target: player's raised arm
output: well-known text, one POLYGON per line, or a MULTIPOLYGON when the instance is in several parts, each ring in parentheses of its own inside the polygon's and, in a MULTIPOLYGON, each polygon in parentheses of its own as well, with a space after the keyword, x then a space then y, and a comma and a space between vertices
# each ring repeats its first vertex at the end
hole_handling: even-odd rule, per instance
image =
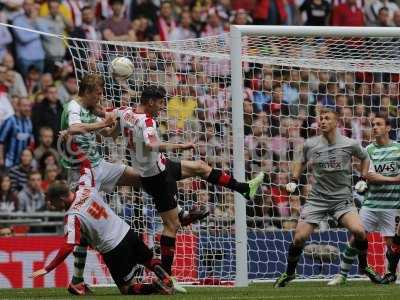
POLYGON ((157 152, 164 152, 177 150, 181 150, 194 149, 195 145, 191 142, 179 144, 177 143, 170 143, 162 142, 159 137, 157 131, 156 126, 156 122, 151 118, 147 118, 145 122, 143 133, 144 143, 145 141, 145 146, 148 150, 157 152))
MULTIPOLYGON (((65 227, 66 231, 64 243, 59 250, 56 256, 47 266, 42 269, 35 271, 32 275, 33 278, 39 277, 44 275, 50 272, 63 262, 68 255, 73 251, 75 245, 79 244, 81 237, 81 225, 79 218, 75 215, 68 215, 65 221, 65 227)), ((54 182, 50 187, 47 193, 47 199, 55 209, 59 210, 63 210, 69 207, 75 198, 73 193, 69 191, 68 186, 63 182, 54 182)))

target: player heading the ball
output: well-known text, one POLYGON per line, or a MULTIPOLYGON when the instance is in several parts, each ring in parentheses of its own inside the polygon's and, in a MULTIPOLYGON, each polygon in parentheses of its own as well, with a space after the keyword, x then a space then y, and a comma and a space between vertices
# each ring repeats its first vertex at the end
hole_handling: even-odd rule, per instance
MULTIPOLYGON (((177 191, 177 181, 183 179, 197 176, 213 184, 228 188, 241 194, 248 199, 253 198, 264 179, 264 172, 259 173, 254 179, 247 182, 239 182, 232 176, 220 170, 213 168, 202 160, 192 161, 187 160, 175 161, 166 158, 165 151, 196 149, 192 142, 180 143, 170 143, 162 142, 159 136, 155 119, 154 119, 163 108, 166 100, 166 92, 163 87, 152 85, 143 87, 139 106, 134 110, 128 106, 113 110, 120 119, 121 129, 128 145, 133 165, 140 173, 143 189, 152 196, 156 207, 163 221, 164 226, 160 240, 162 266, 170 275, 175 253, 176 234, 181 224, 179 220, 176 197, 177 191)), ((208 210, 202 210, 198 212, 207 215, 208 210)))

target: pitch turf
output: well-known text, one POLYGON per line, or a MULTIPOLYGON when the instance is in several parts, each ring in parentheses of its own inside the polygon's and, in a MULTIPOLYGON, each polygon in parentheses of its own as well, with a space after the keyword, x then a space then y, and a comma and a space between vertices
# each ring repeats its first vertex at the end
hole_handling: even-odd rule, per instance
POLYGON ((45 289, 0 289, 0 299, 7 299, 11 300, 24 299, 55 299, 59 300, 64 299, 88 299, 111 300, 126 299, 134 297, 137 299, 175 299, 179 300, 216 299, 226 300, 245 299, 274 299, 278 300, 295 299, 314 299, 318 300, 329 299, 343 300, 348 299, 354 300, 358 299, 367 300, 400 300, 400 285, 381 286, 375 285, 368 282, 353 282, 349 283, 345 286, 338 288, 327 287, 325 282, 315 282, 311 283, 292 283, 288 287, 281 289, 273 289, 271 284, 254 284, 246 288, 188 288, 188 294, 184 295, 164 296, 120 296, 116 288, 94 288, 95 296, 82 298, 74 296, 70 296, 65 289, 57 289, 53 288, 45 289))

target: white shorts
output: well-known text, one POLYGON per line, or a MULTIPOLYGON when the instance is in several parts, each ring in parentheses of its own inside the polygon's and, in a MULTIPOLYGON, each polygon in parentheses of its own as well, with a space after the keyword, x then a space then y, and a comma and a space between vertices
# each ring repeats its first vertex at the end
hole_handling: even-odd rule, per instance
POLYGON ((381 233, 384 237, 391 237, 395 235, 396 229, 396 224, 395 219, 397 214, 397 210, 373 210, 363 207, 359 212, 360 218, 364 228, 368 232, 372 232, 376 231, 381 233))
MULTIPOLYGON (((98 165, 92 169, 94 176, 95 182, 95 186, 98 191, 103 191, 107 193, 111 193, 114 189, 119 179, 125 171, 126 165, 118 163, 112 163, 105 161, 103 158, 98 165)), ((68 183, 72 191, 76 190, 78 183, 80 175, 79 169, 68 169, 68 183)))

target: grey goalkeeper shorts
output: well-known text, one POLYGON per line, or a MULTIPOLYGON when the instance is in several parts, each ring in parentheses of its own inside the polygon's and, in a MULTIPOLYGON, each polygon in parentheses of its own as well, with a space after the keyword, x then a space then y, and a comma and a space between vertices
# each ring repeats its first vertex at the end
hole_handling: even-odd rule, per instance
POLYGON ((300 217, 301 220, 306 223, 319 225, 318 224, 322 221, 326 220, 327 216, 331 216, 338 220, 344 215, 349 212, 353 212, 357 213, 357 209, 354 205, 352 200, 334 201, 330 202, 326 201, 318 203, 314 200, 312 201, 306 201, 306 202, 301 212, 300 217))

